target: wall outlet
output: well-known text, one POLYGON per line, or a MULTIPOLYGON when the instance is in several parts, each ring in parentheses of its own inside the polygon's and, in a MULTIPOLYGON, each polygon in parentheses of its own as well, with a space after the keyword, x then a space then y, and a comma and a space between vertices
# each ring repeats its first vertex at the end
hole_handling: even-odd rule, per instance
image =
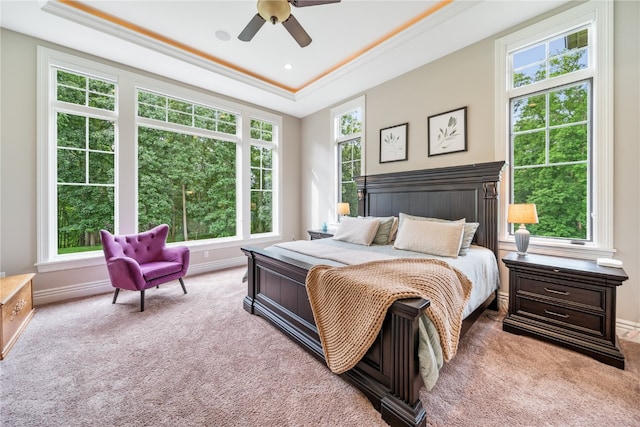
POLYGON ((5 276, 5 272, 0 272, 0 278, 4 278, 5 276))
POLYGON ((203 257, 206 258, 210 257, 209 256, 209 251, 204 251, 203 253, 203 257))

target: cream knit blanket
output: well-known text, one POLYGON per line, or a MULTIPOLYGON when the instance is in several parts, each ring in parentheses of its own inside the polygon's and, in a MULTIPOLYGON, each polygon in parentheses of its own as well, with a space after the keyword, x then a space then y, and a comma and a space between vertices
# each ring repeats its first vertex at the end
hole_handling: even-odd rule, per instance
POLYGON ((364 356, 375 340, 382 325, 388 308, 398 299, 421 297, 431 302, 426 311, 438 331, 445 361, 449 361, 456 354, 462 321, 462 313, 471 293, 471 283, 463 273, 443 261, 430 259, 403 259, 378 261, 342 267, 332 267, 324 265, 316 265, 310 269, 306 279, 307 291, 327 364, 333 372, 340 374, 354 367, 364 356))

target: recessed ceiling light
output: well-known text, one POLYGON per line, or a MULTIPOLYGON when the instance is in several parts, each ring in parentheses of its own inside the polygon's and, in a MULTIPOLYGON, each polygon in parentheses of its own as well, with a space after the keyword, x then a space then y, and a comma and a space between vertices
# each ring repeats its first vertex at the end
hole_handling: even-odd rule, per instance
POLYGON ((290 70, 293 69, 293 65, 289 63, 288 63, 284 65, 284 67, 286 70, 290 70))
POLYGON ((230 35, 228 32, 221 30, 219 30, 215 32, 215 35, 219 40, 224 41, 229 41, 230 39, 230 35))

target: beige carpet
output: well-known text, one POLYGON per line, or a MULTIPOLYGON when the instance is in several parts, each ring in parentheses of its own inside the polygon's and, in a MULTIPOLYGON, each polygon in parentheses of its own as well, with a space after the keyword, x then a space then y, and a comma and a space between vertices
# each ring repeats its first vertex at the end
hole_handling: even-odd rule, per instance
MULTIPOLYGON (((249 315, 241 308, 247 285, 241 283, 243 268, 186 278, 187 295, 183 295, 178 282, 148 291, 145 312, 139 313, 139 294, 122 291, 117 304, 112 306, 110 294, 38 307, 35 316, 6 359, 0 362, 0 426, 385 426, 367 399, 259 317, 249 315)), ((439 382, 431 393, 422 393, 430 426, 524 425, 627 426, 640 425, 640 345, 623 342, 628 368, 623 372, 576 353, 531 339, 501 332, 501 324, 484 316, 461 341, 456 358, 444 367, 439 382)))

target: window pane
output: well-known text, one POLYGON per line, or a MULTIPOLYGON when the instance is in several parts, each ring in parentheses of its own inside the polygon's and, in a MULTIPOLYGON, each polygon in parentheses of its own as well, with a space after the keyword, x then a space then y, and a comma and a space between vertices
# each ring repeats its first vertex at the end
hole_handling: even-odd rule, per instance
POLYGON ((518 169, 514 171, 513 183, 514 187, 514 198, 513 203, 535 203, 537 208, 539 223, 527 225, 527 228, 533 236, 559 237, 570 239, 587 239, 588 222, 587 169, 587 164, 579 164, 522 169, 518 169))
POLYGON ((251 233, 253 234, 264 233, 273 231, 272 224, 272 193, 269 191, 253 191, 251 194, 251 233))
POLYGON ((58 113, 57 118, 57 146, 62 147, 85 148, 86 144, 86 123, 87 119, 85 117, 71 114, 58 113))
POLYGON ((88 134, 89 144, 89 149, 96 150, 107 151, 111 152, 114 150, 115 136, 114 127, 115 129, 115 123, 110 121, 92 118, 89 118, 89 130, 88 134))
POLYGON ((261 170, 258 168, 251 168, 251 189, 261 189, 261 170))
POLYGON ((514 166, 519 166, 538 165, 545 164, 546 154, 546 131, 539 131, 535 132, 520 134, 515 136, 513 142, 513 156, 514 166))
POLYGON ((357 216, 358 212, 357 193, 357 187, 353 177, 361 175, 361 158, 360 138, 352 140, 343 142, 339 144, 338 148, 340 156, 339 160, 340 174, 339 180, 340 198, 339 202, 345 202, 350 204, 350 216, 357 216))
POLYGON ((272 133, 273 131, 273 125, 270 123, 262 120, 252 119, 250 123, 251 134, 251 138, 267 142, 271 142, 273 139, 272 133))
POLYGON ((550 130, 549 163, 558 163, 580 161, 586 161, 588 158, 588 131, 586 123, 585 125, 568 126, 550 130))
POLYGON ((61 183, 77 183, 81 184, 86 182, 86 159, 84 150, 59 149, 57 151, 57 171, 58 177, 57 181, 61 183))
POLYGON ((545 237, 586 240, 591 238, 591 222, 589 202, 591 189, 589 180, 591 140, 590 129, 591 115, 590 111, 591 81, 586 81, 547 91, 543 94, 512 100, 513 120, 512 148, 513 174, 513 203, 536 203, 540 222, 527 227, 533 235, 545 237))
MULTIPOLYGON (((269 232, 273 231, 272 205, 273 193, 273 173, 271 169, 273 150, 264 147, 252 146, 251 149, 251 201, 251 233, 253 234, 269 232)), ((252 124, 256 126, 257 122, 252 124)))
POLYGON ((587 83, 569 87, 560 90, 554 91, 549 94, 549 125, 552 126, 586 121, 588 118, 588 110, 589 106, 588 102, 589 96, 588 87, 587 83))
POLYGON ((519 132, 538 129, 544 129, 546 125, 546 95, 537 95, 518 99, 512 101, 512 114, 513 132, 519 132))
POLYGON ((515 88, 524 86, 556 76, 587 68, 589 64, 588 57, 588 29, 581 29, 547 41, 532 47, 522 49, 511 54, 512 87, 515 88))
POLYGON ((57 96, 57 100, 71 103, 79 105, 86 105, 92 107, 111 111, 115 111, 115 84, 110 82, 60 70, 56 70, 56 81, 57 85, 56 90, 57 96))
POLYGON ((549 45, 550 47, 550 55, 553 56, 562 54, 570 51, 574 51, 587 46, 588 44, 588 29, 583 29, 567 35, 559 37, 550 41, 549 45))
POLYGON ((99 238, 99 230, 104 228, 113 232, 114 226, 114 188, 110 186, 80 186, 58 185, 57 190, 58 218, 58 254, 64 254, 97 250, 101 249, 99 238))
POLYGON ((535 46, 518 52, 513 55, 513 68, 516 69, 527 66, 536 65, 545 60, 546 56, 545 45, 543 44, 541 45, 535 46))
POLYGON ((138 230, 147 230, 158 224, 166 223, 170 225, 169 241, 197 240, 232 236, 236 235, 236 145, 231 142, 199 137, 143 127, 138 127, 138 230))
POLYGON ((115 167, 113 154, 107 153, 89 152, 89 183, 100 184, 114 184, 114 173, 115 167))
POLYGON ((344 114, 339 117, 340 126, 339 129, 339 136, 348 136, 357 133, 361 132, 361 116, 360 109, 357 109, 350 112, 344 114))
POLYGON ((148 92, 139 89, 138 94, 138 116, 151 119, 214 131, 235 135, 236 133, 237 116, 235 114, 190 102, 148 92))

